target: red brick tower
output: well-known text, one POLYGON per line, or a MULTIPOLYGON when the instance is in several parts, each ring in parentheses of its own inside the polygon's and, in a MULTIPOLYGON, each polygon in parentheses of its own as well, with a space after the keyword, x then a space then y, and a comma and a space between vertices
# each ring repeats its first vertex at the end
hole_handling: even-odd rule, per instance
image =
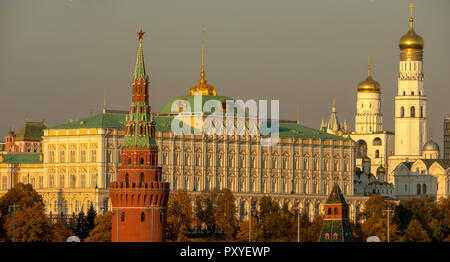
POLYGON ((155 139, 155 125, 152 119, 149 103, 149 85, 148 76, 145 69, 142 46, 143 34, 142 30, 138 33, 140 42, 132 85, 132 101, 129 114, 126 119, 126 133, 121 155, 121 163, 118 169, 118 176, 117 181, 110 184, 110 195, 113 209, 112 224, 112 242, 161 242, 166 240, 165 235, 166 210, 169 193, 169 183, 161 181, 161 167, 157 167, 158 159, 158 151, 155 139))

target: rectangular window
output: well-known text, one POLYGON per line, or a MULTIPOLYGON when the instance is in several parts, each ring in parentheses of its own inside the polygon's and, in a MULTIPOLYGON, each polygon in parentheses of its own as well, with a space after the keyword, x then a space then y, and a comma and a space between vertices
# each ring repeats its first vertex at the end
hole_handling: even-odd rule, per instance
POLYGON ((2 178, 2 190, 7 190, 7 178, 8 177, 4 176, 2 178))
POLYGON ((92 149, 94 150, 91 150, 91 162, 95 163, 96 161, 97 154, 96 149, 92 149))

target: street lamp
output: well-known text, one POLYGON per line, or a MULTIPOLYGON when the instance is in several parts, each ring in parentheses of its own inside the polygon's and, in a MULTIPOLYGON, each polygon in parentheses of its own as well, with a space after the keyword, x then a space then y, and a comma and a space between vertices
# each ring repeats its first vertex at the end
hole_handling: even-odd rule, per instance
POLYGON ((154 209, 158 210, 156 211, 163 209, 162 207, 155 207, 153 204, 150 206, 152 211, 151 218, 151 241, 154 242, 154 209))
POLYGON ((394 212, 394 210, 392 210, 389 208, 385 210, 383 210, 383 214, 387 214, 388 221, 387 226, 387 242, 390 242, 390 232, 389 228, 390 222, 390 214, 394 212))
POLYGON ((16 210, 20 211, 20 206, 18 206, 14 203, 13 205, 9 205, 9 212, 13 212, 13 242, 15 242, 15 228, 16 214, 16 210))
POLYGON ((116 242, 119 242, 119 215, 124 215, 124 212, 119 212, 119 208, 116 208, 116 211, 114 211, 111 213, 116 215, 116 242))
POLYGON ((297 212, 298 227, 297 238, 297 242, 300 242, 300 224, 301 226, 300 220, 300 216, 302 211, 301 207, 298 207, 297 212))

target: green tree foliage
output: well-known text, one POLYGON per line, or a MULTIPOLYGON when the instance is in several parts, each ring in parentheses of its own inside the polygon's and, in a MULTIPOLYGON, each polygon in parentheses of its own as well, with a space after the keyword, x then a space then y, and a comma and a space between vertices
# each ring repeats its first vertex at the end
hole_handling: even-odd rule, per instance
POLYGON ((431 239, 423 228, 421 223, 417 220, 416 219, 412 219, 409 225, 405 231, 404 240, 410 242, 427 242, 431 241, 431 239))
POLYGON ((95 218, 95 226, 89 235, 90 236, 85 239, 85 242, 111 242, 112 238, 111 234, 112 226, 112 214, 111 212, 107 212, 106 214, 100 215, 95 218))
POLYGON ((190 231, 192 226, 193 221, 192 202, 192 197, 184 190, 177 190, 169 195, 167 214, 166 227, 166 236, 168 240, 185 240, 185 235, 186 231, 190 231))
POLYGON ((92 204, 91 204, 88 210, 87 215, 85 215, 83 211, 81 211, 76 219, 74 227, 72 229, 76 236, 78 236, 82 241, 88 237, 92 229, 93 230, 95 226, 95 219, 97 215, 95 209, 94 209, 92 204))

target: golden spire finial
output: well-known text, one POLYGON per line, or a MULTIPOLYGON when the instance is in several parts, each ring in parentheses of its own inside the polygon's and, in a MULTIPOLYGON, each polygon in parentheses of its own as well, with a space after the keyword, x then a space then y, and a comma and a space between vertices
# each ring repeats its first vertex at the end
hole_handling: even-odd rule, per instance
POLYGON ((204 51, 205 47, 204 40, 204 36, 205 32, 204 25, 202 25, 202 65, 201 74, 201 78, 200 82, 205 82, 205 78, 204 63, 204 51))
POLYGON ((430 142, 432 139, 432 127, 430 127, 430 142))
POLYGON ((371 64, 370 66, 371 60, 371 56, 368 56, 368 76, 371 76, 371 64))
POLYGON ((333 97, 333 101, 332 112, 335 112, 336 111, 335 104, 335 97, 333 97))
POLYGON ((103 114, 107 113, 106 112, 106 92, 104 92, 104 101, 103 110, 103 114))
POLYGON ((416 7, 413 3, 412 0, 411 0, 410 5, 407 7, 410 7, 410 20, 409 18, 410 24, 410 28, 412 29, 413 24, 414 20, 413 15, 413 8, 416 7))

